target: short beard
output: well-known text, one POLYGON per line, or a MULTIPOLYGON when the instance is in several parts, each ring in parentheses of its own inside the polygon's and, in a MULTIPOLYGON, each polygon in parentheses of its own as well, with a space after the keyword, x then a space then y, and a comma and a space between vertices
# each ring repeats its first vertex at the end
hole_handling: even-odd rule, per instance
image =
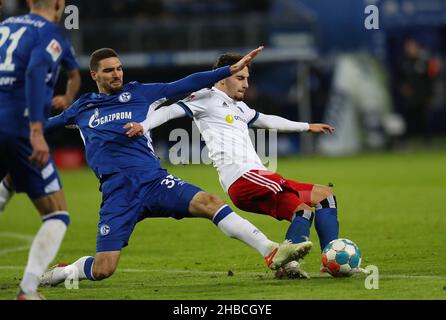
POLYGON ((109 94, 115 94, 121 91, 123 87, 124 86, 121 86, 117 88, 110 87, 108 88, 109 94))

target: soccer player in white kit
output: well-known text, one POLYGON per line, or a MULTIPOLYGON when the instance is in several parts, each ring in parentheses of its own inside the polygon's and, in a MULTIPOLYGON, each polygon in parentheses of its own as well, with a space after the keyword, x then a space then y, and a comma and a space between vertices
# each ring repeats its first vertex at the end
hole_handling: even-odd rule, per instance
MULTIPOLYGON (((126 123, 128 137, 145 134, 150 130, 172 119, 188 116, 194 120, 204 139, 209 150, 209 156, 218 172, 221 185, 236 206, 245 211, 269 215, 279 220, 285 219, 291 222, 285 238, 295 244, 308 240, 311 225, 314 219, 322 250, 330 241, 338 238, 338 228, 336 199, 331 189, 325 186, 303 183, 288 179, 276 173, 267 170, 258 156, 249 137, 249 128, 253 126, 257 128, 275 129, 281 132, 295 132, 334 133, 334 128, 326 124, 311 124, 291 121, 281 117, 262 114, 250 108, 243 101, 245 93, 248 88, 249 66, 232 76, 218 82, 211 88, 206 88, 192 94, 187 98, 169 106, 162 107, 150 113, 144 123, 126 123), (311 210, 315 207, 315 213, 311 210)), ((301 268, 298 261, 292 261, 276 273, 276 277, 309 278, 308 274, 301 268)), ((223 54, 215 63, 214 68, 232 64, 243 57, 237 54, 223 54)))

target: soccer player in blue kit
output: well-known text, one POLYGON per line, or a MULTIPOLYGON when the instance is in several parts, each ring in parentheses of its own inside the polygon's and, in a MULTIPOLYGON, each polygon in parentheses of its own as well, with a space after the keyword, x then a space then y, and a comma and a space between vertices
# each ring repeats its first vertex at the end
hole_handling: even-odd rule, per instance
MULTIPOLYGON (((64 56, 62 57, 61 64, 65 69, 67 80, 66 89, 64 93, 53 97, 51 101, 52 110, 61 111, 71 105, 79 90, 81 85, 81 78, 79 68, 74 56, 74 49, 70 50, 66 50, 63 52, 64 56)), ((7 204, 11 199, 15 192, 14 188, 14 184, 10 175, 9 174, 0 181, 0 216, 3 213, 7 204)), ((52 82, 55 84, 57 77, 52 82)))
POLYGON ((234 65, 222 67, 212 71, 197 73, 171 83, 153 83, 145 84, 134 82, 123 84, 123 66, 115 51, 107 48, 97 50, 92 54, 90 62, 91 77, 96 81, 99 93, 85 94, 69 108, 59 115, 49 119, 46 128, 50 130, 55 127, 76 124, 85 143, 87 161, 99 180, 102 199, 95 257, 89 256, 82 257, 72 264, 64 267, 57 266, 44 274, 41 280, 41 285, 56 285, 73 276, 73 269, 77 279, 100 280, 110 277, 116 270, 121 253, 121 249, 127 245, 136 223, 146 218, 155 217, 171 217, 177 219, 188 217, 201 217, 210 219, 226 235, 240 240, 254 248, 263 256, 271 269, 277 269, 289 261, 301 258, 311 250, 312 243, 308 241, 300 244, 293 244, 286 242, 279 244, 270 240, 252 224, 238 215, 218 197, 210 194, 193 185, 173 176, 163 169, 152 147, 152 142, 149 134, 135 138, 126 137, 124 126, 127 122, 141 122, 158 106, 168 99, 187 94, 201 88, 206 87, 243 69, 261 50, 262 50, 262 46, 251 52, 234 65))
POLYGON ((32 243, 26 267, 17 296, 18 300, 38 299, 42 298, 37 291, 41 276, 57 253, 70 221, 59 177, 49 153, 49 149, 43 134, 43 126, 51 107, 51 100, 59 66, 63 65, 69 70, 73 71, 79 69, 71 50, 71 45, 63 35, 63 31, 56 23, 60 21, 65 7, 65 0, 28 0, 32 13, 22 16, 11 17, 0 23, 0 178, 10 173, 17 192, 25 192, 32 201, 42 218, 42 224, 32 243))

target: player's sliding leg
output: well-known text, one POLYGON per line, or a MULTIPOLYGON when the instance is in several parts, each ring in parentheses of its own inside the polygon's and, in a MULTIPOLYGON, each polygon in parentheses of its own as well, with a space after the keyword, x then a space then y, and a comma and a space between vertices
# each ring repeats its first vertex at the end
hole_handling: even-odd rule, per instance
POLYGON ((97 281, 105 279, 113 275, 118 265, 120 257, 121 251, 106 251, 102 252, 97 252, 95 257, 87 256, 82 257, 73 263, 67 266, 57 265, 45 273, 41 278, 41 286, 55 286, 63 282, 67 279, 80 280, 78 281, 85 280, 97 281))
POLYGON ((0 182, 0 215, 4 210, 6 205, 14 194, 14 190, 12 180, 9 174, 8 173, 0 182))
MULTIPOLYGON (((308 237, 313 219, 313 215, 311 215, 311 208, 305 204, 309 204, 315 208, 314 218, 315 228, 319 238, 321 250, 331 241, 338 238, 339 226, 337 216, 336 199, 330 188, 322 185, 313 185, 300 183, 292 180, 287 180, 293 190, 295 190, 300 196, 300 201, 304 201, 304 205, 298 207, 297 211, 293 217, 287 233, 286 238, 294 242, 302 241, 308 237)), ((292 265, 287 265, 288 269, 293 270, 292 265)), ((287 212, 286 205, 282 212, 287 212)), ((288 198, 293 197, 288 194, 288 198)))
MULTIPOLYGON (((293 192, 287 190, 278 194, 276 201, 277 205, 276 210, 276 214, 279 220, 284 219, 290 221, 290 223, 285 236, 286 241, 298 244, 309 240, 310 230, 313 219, 313 215, 312 208, 305 203, 293 192)), ((275 275, 276 278, 301 278, 308 279, 311 277, 301 268, 300 261, 296 260, 297 261, 292 261, 283 266, 275 275)))
POLYGON ((70 221, 65 202, 63 191, 60 190, 50 195, 33 200, 34 205, 38 210, 42 217, 42 224, 33 241, 29 252, 28 259, 23 278, 21 282, 17 300, 37 299, 41 298, 37 291, 41 276, 55 258, 65 234, 70 221))
MULTIPOLYGON (((279 174, 267 171, 251 170, 248 174, 244 175, 231 185, 228 192, 234 204, 239 208, 246 211, 269 215, 279 220, 289 220, 291 223, 286 235, 287 240, 297 243, 301 243, 308 240, 312 220, 310 204, 310 196, 313 185, 299 183, 286 179, 279 174), (299 198, 300 192, 303 192, 303 199, 299 198)), ((275 275, 280 278, 287 277, 309 278, 308 274, 301 269, 298 261, 294 261, 284 266, 291 272, 282 269, 275 275)))
POLYGON ((286 235, 286 239, 294 243, 299 243, 304 241, 308 241, 310 233, 310 229, 313 221, 313 215, 312 208, 305 204, 306 203, 301 203, 296 209, 290 222, 290 226, 288 227, 286 235))
POLYGON ((260 231, 248 221, 237 214, 217 196, 204 192, 199 192, 192 199, 189 206, 189 211, 192 216, 211 219, 216 226, 227 236, 238 239, 254 248, 263 256, 267 256, 272 250, 276 243, 270 240, 260 231))
POLYGON ((310 250, 312 246, 311 242, 307 241, 300 244, 292 244, 288 242, 278 244, 268 239, 261 231, 248 221, 237 214, 217 196, 209 194, 205 192, 198 192, 191 201, 189 207, 189 211, 192 216, 203 217, 211 219, 218 228, 225 234, 230 237, 235 238, 247 244, 257 250, 266 260, 268 267, 274 270, 293 260, 297 260, 303 258, 310 250))
POLYGON ((311 198, 312 206, 315 206, 315 228, 319 237, 321 252, 329 242, 339 238, 339 227, 338 218, 336 197, 329 187, 319 185, 315 185, 312 191, 311 198))
MULTIPOLYGON (((310 250, 312 246, 311 242, 305 242, 298 245, 288 243, 278 244, 270 240, 252 224, 238 215, 218 197, 201 191, 196 193, 189 202, 188 210, 191 216, 207 218, 213 221, 223 233, 229 236, 240 240, 254 248, 266 258, 268 266, 275 270, 289 261, 303 258, 310 250)), ((41 278, 41 286, 54 286, 63 282, 68 278, 80 280, 101 280, 110 277, 114 272, 119 261, 120 251, 105 251, 96 253, 96 257, 86 256, 81 258, 72 264, 67 266, 57 266, 46 272, 41 278)), ((98 242, 98 248, 101 250, 115 244, 112 241, 110 244, 98 242)))
POLYGON ((56 285, 77 272, 78 279, 100 280, 111 276, 115 270, 118 262, 121 248, 126 246, 136 223, 146 218, 157 217, 172 217, 176 219, 180 219, 193 216, 211 219, 226 235, 239 239, 256 249, 265 257, 270 268, 274 269, 292 260, 300 259, 308 253, 312 246, 311 242, 296 244, 285 243, 280 245, 269 240, 253 225, 233 212, 220 198, 204 192, 197 187, 169 174, 154 180, 150 175, 145 176, 146 171, 133 173, 127 172, 111 175, 102 181, 103 202, 101 206, 97 245, 97 253, 94 259, 90 257, 82 257, 70 266, 55 268, 45 273, 41 280, 41 285, 56 285))

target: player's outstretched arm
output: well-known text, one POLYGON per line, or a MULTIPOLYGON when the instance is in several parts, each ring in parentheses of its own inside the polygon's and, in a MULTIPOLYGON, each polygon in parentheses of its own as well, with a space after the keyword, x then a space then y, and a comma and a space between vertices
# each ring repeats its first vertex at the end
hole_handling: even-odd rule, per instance
POLYGON ((272 129, 278 130, 280 132, 301 132, 324 133, 328 133, 332 134, 335 129, 327 124, 311 124, 303 122, 299 122, 291 121, 282 117, 277 116, 273 115, 266 115, 259 112, 257 119, 253 122, 253 126, 257 128, 272 129))
POLYGON ((166 98, 174 98, 185 95, 189 93, 197 91, 203 88, 209 87, 221 80, 229 77, 246 67, 263 49, 263 47, 259 47, 252 51, 235 64, 230 66, 221 67, 211 71, 200 72, 192 74, 184 78, 177 81, 165 84, 163 91, 162 96, 166 98))
POLYGON ((75 102, 69 107, 57 116, 50 117, 45 124, 44 129, 45 132, 49 132, 55 129, 62 127, 66 127, 76 125, 76 119, 78 107, 78 101, 80 100, 78 100, 75 102))
POLYGON ((174 119, 186 116, 186 112, 182 108, 175 104, 163 107, 149 114, 147 118, 142 123, 134 122, 130 122, 125 125, 124 128, 129 130, 125 133, 128 137, 139 136, 146 134, 149 131, 173 119, 174 119))

